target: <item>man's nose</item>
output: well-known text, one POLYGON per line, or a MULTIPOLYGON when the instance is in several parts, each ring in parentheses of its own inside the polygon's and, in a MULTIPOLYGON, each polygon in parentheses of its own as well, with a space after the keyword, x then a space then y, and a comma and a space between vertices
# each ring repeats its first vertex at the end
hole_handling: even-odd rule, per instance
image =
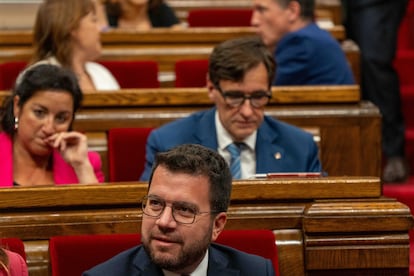
POLYGON ((172 213, 172 208, 168 206, 166 206, 160 216, 157 220, 157 225, 161 226, 162 227, 170 227, 176 225, 176 223, 172 213))
POLYGON ((253 111, 253 106, 251 104, 251 100, 249 99, 245 99, 245 100, 242 104, 239 109, 239 111, 244 117, 248 117, 252 115, 253 111))

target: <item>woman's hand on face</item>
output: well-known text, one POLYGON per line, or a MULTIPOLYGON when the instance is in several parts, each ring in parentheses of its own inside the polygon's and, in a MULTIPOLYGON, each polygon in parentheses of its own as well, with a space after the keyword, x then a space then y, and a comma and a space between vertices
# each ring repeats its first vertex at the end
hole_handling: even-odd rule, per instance
POLYGON ((88 155, 87 138, 84 134, 74 131, 64 132, 56 133, 50 136, 46 139, 47 143, 52 147, 58 150, 61 154, 65 161, 75 168, 89 163, 88 155))
POLYGON ((90 161, 88 157, 88 153, 87 138, 84 134, 78 132, 73 131, 69 132, 64 132, 56 133, 47 138, 46 141, 50 146, 58 150, 61 154, 65 161, 71 165, 75 171, 79 181, 79 183, 84 184, 97 183, 99 182, 95 175, 94 170, 90 161))

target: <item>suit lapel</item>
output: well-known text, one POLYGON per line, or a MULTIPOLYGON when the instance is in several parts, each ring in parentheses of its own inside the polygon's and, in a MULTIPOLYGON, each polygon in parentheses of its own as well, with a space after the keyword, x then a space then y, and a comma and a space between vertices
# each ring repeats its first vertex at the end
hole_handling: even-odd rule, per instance
POLYGON ((215 247, 210 246, 209 249, 209 260, 208 267, 207 276, 238 276, 240 275, 240 271, 229 267, 229 261, 223 253, 214 248, 215 247))
POLYGON ((133 268, 134 270, 132 275, 153 276, 163 276, 162 270, 161 270, 155 265, 150 261, 149 257, 146 253, 142 246, 141 245, 140 249, 133 262, 134 266, 133 268))
POLYGON ((257 133, 256 144, 256 173, 262 173, 275 172, 280 171, 283 166, 283 158, 285 155, 284 149, 277 144, 278 133, 271 129, 265 120, 259 128, 257 133))
POLYGON ((197 129, 194 131, 195 141, 200 144, 214 150, 217 150, 218 144, 216 134, 215 117, 215 113, 216 109, 212 107, 212 109, 206 111, 203 115, 198 123, 197 129))

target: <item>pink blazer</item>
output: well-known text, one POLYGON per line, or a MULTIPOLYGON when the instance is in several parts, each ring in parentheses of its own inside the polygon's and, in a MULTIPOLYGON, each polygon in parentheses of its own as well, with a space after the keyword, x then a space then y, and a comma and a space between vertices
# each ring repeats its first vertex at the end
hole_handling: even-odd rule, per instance
POLYGON ((8 269, 10 274, 7 274, 4 270, 0 268, 0 276, 28 276, 28 270, 27 265, 23 258, 18 254, 14 252, 9 251, 5 249, 3 249, 6 253, 8 257, 9 261, 8 269))
MULTIPOLYGON (((10 136, 3 132, 0 135, 0 187, 9 187, 13 186, 13 157, 12 142, 10 136)), ((66 162, 57 150, 53 150, 53 168, 54 180, 56 185, 65 184, 75 184, 80 183, 73 168, 68 164, 66 162)), ((104 182, 104 175, 101 169, 102 165, 100 157, 98 153, 94 152, 89 152, 88 157, 93 167, 96 176, 99 182, 104 182)))

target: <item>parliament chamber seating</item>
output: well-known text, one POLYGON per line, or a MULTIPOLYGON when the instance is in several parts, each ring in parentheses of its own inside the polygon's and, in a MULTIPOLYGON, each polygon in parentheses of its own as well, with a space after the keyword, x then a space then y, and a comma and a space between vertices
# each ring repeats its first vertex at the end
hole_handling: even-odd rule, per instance
MULTIPOLYGON (((159 28, 149 31, 128 31, 115 29, 102 33, 101 38, 103 47, 101 56, 99 61, 113 61, 131 60, 136 61, 140 60, 145 61, 151 60, 158 63, 160 87, 170 87, 174 86, 174 65, 176 61, 188 59, 207 59, 215 45, 225 40, 237 37, 255 35, 254 27, 192 27, 180 29, 159 28)), ((2 30, 0 33, 0 62, 13 61, 28 61, 31 55, 32 33, 30 30, 2 30)), ((350 64, 356 80, 359 81, 359 49, 348 43, 342 42, 345 38, 344 26, 338 25, 328 26, 325 28, 340 42, 350 64)))
MULTIPOLYGON (((319 146, 322 165, 328 175, 337 176, 379 176, 381 168, 380 135, 380 115, 378 109, 369 102, 360 101, 359 87, 355 85, 345 86, 300 86, 272 87, 272 98, 265 110, 266 114, 305 129, 310 130, 319 146), (343 162, 345 157, 353 162, 343 162)), ((74 129, 87 134, 90 149, 100 153, 103 161, 103 170, 108 180, 108 131, 113 128, 154 128, 177 119, 183 118, 194 112, 211 108, 213 104, 208 96, 207 88, 149 88, 147 89, 132 89, 104 92, 90 92, 85 94, 82 108, 76 115, 74 129)), ((10 93, 5 91, 0 93, 0 102, 10 93)))
POLYGON ((112 182, 133 181, 137 181, 140 177, 144 169, 145 161, 146 144, 147 138, 153 128, 112 128, 108 130, 108 157, 109 181, 112 182))
MULTIPOLYGON (((158 64, 154 61, 142 61, 144 60, 136 61, 129 60, 127 61, 99 61, 99 63, 106 67, 114 76, 117 80, 121 88, 157 88, 161 85, 158 80, 158 64)), ((8 90, 13 88, 16 79, 19 74, 26 66, 28 62, 22 61, 10 61, 8 62, 0 63, 0 90, 8 90)))
POLYGON ((208 59, 198 59, 196 60, 180 60, 176 62, 174 70, 175 74, 175 87, 206 87, 206 82, 208 71, 208 59))
POLYGON ((49 241, 49 256, 51 272, 51 276, 69 276, 80 275, 85 271, 107 260, 121 252, 140 244, 140 240, 141 238, 139 234, 98 234, 94 235, 52 236, 49 241))
POLYGON ((21 239, 13 237, 9 238, 0 238, 0 247, 19 254, 24 260, 26 260, 26 256, 25 247, 23 242, 21 239))
POLYGON ((228 9, 222 8, 218 9, 211 8, 213 9, 193 9, 188 12, 188 16, 187 21, 189 27, 230 27, 247 26, 251 26, 251 18, 253 13, 253 9, 231 8, 233 9, 227 8, 228 9))
POLYGON ((121 88, 127 89, 128 88, 157 88, 161 86, 158 79, 158 64, 156 61, 146 60, 131 60, 125 61, 115 60, 103 60, 98 62, 105 66, 113 75, 118 82, 121 88))
MULTIPOLYGON (((98 234, 94 235, 53 236, 49 239, 49 257, 52 276, 66 276, 81 275, 82 272, 91 268, 98 264, 103 262, 123 251, 136 246, 140 244, 140 234, 98 234)), ((274 233, 270 230, 256 230, 250 229, 248 230, 224 230, 219 236, 217 243, 233 247, 245 252, 261 256, 271 260, 275 270, 278 271, 278 265, 277 250, 274 233)))
POLYGON ((10 90, 14 87, 15 81, 17 77, 20 73, 26 66, 27 62, 23 61, 12 61, 8 62, 0 63, 0 90, 10 90))
MULTIPOLYGON (((228 219, 225 230, 249 230, 262 229, 269 230, 276 236, 277 256, 280 274, 285 276, 324 275, 407 275, 409 266, 409 231, 413 225, 413 219, 408 208, 394 199, 386 198, 381 195, 381 183, 379 177, 319 177, 315 178, 292 177, 234 181, 228 219)), ((62 265, 62 261, 50 260, 56 256, 65 262, 69 259, 72 266, 79 263, 70 257, 75 252, 74 258, 85 253, 88 259, 101 252, 105 254, 106 249, 93 248, 93 254, 79 247, 72 248, 77 235, 98 235, 139 233, 142 216, 142 212, 139 207, 139 201, 147 192, 147 182, 130 182, 128 183, 108 183, 93 185, 74 185, 31 187, 23 187, 0 189, 0 231, 3 236, 12 236, 20 238, 24 242, 27 261, 31 276, 50 275, 56 265, 62 265), (58 236, 64 236, 65 243, 59 247, 49 241, 58 236), (62 248, 67 253, 59 253, 62 248)), ((229 237, 245 246, 259 244, 252 239, 261 238, 259 234, 251 238, 238 239, 232 233, 229 237)), ((81 243, 86 246, 90 238, 81 243)))

